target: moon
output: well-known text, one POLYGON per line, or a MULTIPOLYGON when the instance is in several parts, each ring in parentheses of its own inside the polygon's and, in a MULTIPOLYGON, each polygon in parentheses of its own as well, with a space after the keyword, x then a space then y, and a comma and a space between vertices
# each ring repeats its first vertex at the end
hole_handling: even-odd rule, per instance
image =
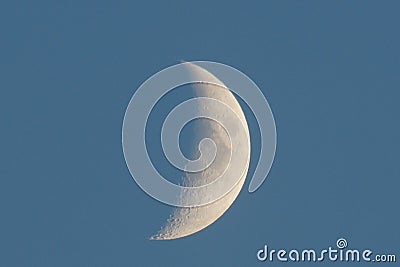
MULTIPOLYGON (((241 172, 241 166, 230 166, 237 169, 236 173, 241 177, 231 190, 221 198, 207 205, 195 207, 178 207, 173 210, 166 222, 156 234, 150 237, 150 240, 167 240, 181 238, 195 233, 200 231, 213 223, 225 213, 233 203, 242 189, 248 170, 250 159, 250 136, 246 119, 244 114, 237 100, 230 90, 223 86, 216 85, 224 85, 220 80, 208 71, 192 63, 186 63, 188 75, 195 80, 212 82, 210 83, 195 83, 191 85, 195 97, 204 97, 213 98, 222 102, 233 110, 236 116, 221 112, 221 107, 215 104, 205 106, 199 102, 195 108, 199 111, 206 109, 217 116, 225 117, 223 121, 230 123, 233 128, 244 127, 245 133, 245 137, 241 137, 243 140, 231 143, 231 139, 223 126, 212 120, 200 119, 196 125, 196 134, 192 140, 197 140, 201 137, 210 137, 214 142, 217 149, 217 153, 212 164, 202 171, 195 173, 186 172, 182 182, 186 186, 194 187, 208 184, 216 180, 225 170, 229 164, 232 148, 232 146, 238 146, 234 150, 243 156, 242 160, 245 167, 245 171, 241 172)), ((182 195, 181 198, 202 198, 205 196, 199 195, 182 195)))

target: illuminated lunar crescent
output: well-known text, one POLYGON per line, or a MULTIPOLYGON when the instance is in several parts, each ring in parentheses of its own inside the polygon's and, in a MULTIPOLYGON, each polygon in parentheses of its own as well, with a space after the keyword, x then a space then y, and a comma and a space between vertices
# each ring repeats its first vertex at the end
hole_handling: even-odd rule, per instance
MULTIPOLYGON (((243 160, 243 164, 245 164, 245 171, 241 172, 241 166, 235 167, 240 178, 233 188, 225 195, 221 198, 207 205, 195 207, 178 207, 174 209, 169 218, 165 224, 158 233, 150 238, 152 240, 164 240, 181 238, 195 233, 205 228, 213 223, 227 211, 237 197, 243 186, 248 170, 250 159, 250 137, 247 123, 244 113, 235 97, 228 89, 215 85, 203 83, 192 84, 194 94, 198 97, 206 97, 213 98, 222 102, 230 107, 236 114, 236 116, 221 112, 221 108, 218 104, 205 106, 199 101, 197 107, 199 111, 206 109, 217 117, 219 116, 224 117, 224 121, 230 123, 229 128, 245 127, 245 137, 240 140, 232 144, 224 127, 214 121, 203 119, 199 121, 197 134, 204 136, 208 136, 214 141, 217 148, 217 154, 214 160, 210 166, 204 170, 196 173, 186 173, 183 182, 184 185, 189 187, 205 185, 215 180, 225 169, 230 160, 231 146, 238 146, 235 151, 244 155, 243 160)), ((217 81, 216 84, 223 84, 214 75, 199 66, 192 64, 187 64, 187 70, 194 80, 205 81, 217 81)), ((182 195, 181 198, 202 198, 205 196, 199 195, 182 195)))

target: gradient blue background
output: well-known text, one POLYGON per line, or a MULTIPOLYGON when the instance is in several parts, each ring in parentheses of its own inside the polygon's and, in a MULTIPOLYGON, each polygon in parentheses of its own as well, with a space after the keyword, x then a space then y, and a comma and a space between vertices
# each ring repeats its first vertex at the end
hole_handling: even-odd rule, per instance
MULTIPOLYGON (((321 249, 334 245, 338 237, 345 237, 352 248, 368 248, 378 253, 394 253, 400 258, 399 174, 400 126, 399 1, 315 1, 231 2, 203 1, 192 3, 169 1, 161 2, 105 1, 66 3, 60 4, 53 1, 1 1, 0 9, 0 266, 265 266, 273 264, 257 262, 256 252, 266 244, 275 249, 308 248, 321 249), (236 201, 223 217, 203 231, 181 240, 157 242, 147 240, 165 221, 171 208, 152 199, 139 189, 126 169, 121 146, 121 127, 125 109, 136 88, 151 75, 165 67, 175 64, 180 60, 208 60, 221 62, 242 70, 258 84, 268 99, 276 119, 278 144, 275 162, 266 182, 254 195, 243 190, 236 201)), ((306 266, 310 264, 297 263, 292 266, 306 266)), ((250 170, 254 171, 255 157, 250 170)))

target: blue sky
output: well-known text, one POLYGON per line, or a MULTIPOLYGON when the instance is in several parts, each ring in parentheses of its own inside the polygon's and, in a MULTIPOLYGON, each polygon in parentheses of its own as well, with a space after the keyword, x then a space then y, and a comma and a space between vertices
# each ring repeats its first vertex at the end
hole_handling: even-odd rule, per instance
MULTIPOLYGON (((320 1, 206 2, 97 2, 55 3, 51 1, 18 2, 4 1, 0 5, 0 234, 0 266, 247 266, 268 265, 257 261, 256 252, 266 244, 274 248, 310 248, 321 249, 334 245, 338 237, 345 237, 352 248, 369 248, 377 252, 399 254, 400 239, 398 206, 400 131, 398 121, 400 92, 398 11, 400 7, 398 1, 320 1), (276 158, 268 178, 255 194, 243 190, 236 201, 223 217, 205 230, 181 240, 157 242, 147 240, 165 221, 171 208, 147 196, 134 182, 125 166, 121 143, 121 127, 126 106, 137 87, 152 74, 181 60, 209 60, 228 64, 242 71, 255 81, 267 98, 275 116, 278 138, 276 158)), ((253 142, 255 157, 259 140, 253 142)), ((250 124, 251 131, 256 133, 255 124, 250 124)), ((296 262, 293 266, 308 266, 296 262)), ((255 167, 252 159, 250 173, 255 167)))

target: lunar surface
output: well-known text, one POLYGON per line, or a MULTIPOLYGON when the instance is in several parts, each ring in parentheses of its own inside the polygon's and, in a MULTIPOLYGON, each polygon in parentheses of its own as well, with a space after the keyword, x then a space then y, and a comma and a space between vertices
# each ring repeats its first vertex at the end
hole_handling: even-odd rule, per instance
MULTIPOLYGON (((221 198, 207 205, 196 207, 175 208, 166 222, 159 232, 150 238, 152 240, 165 240, 181 238, 195 233, 205 228, 213 223, 227 211, 237 197, 243 186, 246 177, 250 159, 250 137, 246 119, 240 106, 234 95, 227 89, 220 86, 203 83, 191 84, 195 97, 208 97, 216 99, 223 102, 231 108, 237 115, 221 113, 221 108, 217 105, 209 105, 205 106, 200 104, 196 107, 200 113, 202 109, 207 109, 218 116, 225 116, 224 119, 235 127, 233 128, 244 127, 246 135, 244 139, 235 142, 231 144, 228 134, 223 126, 212 120, 206 119, 200 119, 196 125, 196 136, 193 136, 193 140, 198 140, 202 138, 209 137, 215 142, 217 149, 217 154, 212 164, 204 170, 196 173, 187 173, 183 179, 182 184, 189 187, 200 186, 208 184, 216 179, 223 173, 229 164, 232 148, 232 146, 237 146, 236 151, 243 155, 243 162, 246 171, 242 172, 239 166, 232 166, 238 169, 237 173, 239 182, 226 194, 221 198), (227 120, 226 116, 232 116, 227 120)), ((209 72, 198 66, 187 62, 187 71, 195 80, 204 81, 215 81, 218 85, 223 83, 209 72)), ((205 197, 200 195, 182 195, 181 198, 200 198, 205 197)))

